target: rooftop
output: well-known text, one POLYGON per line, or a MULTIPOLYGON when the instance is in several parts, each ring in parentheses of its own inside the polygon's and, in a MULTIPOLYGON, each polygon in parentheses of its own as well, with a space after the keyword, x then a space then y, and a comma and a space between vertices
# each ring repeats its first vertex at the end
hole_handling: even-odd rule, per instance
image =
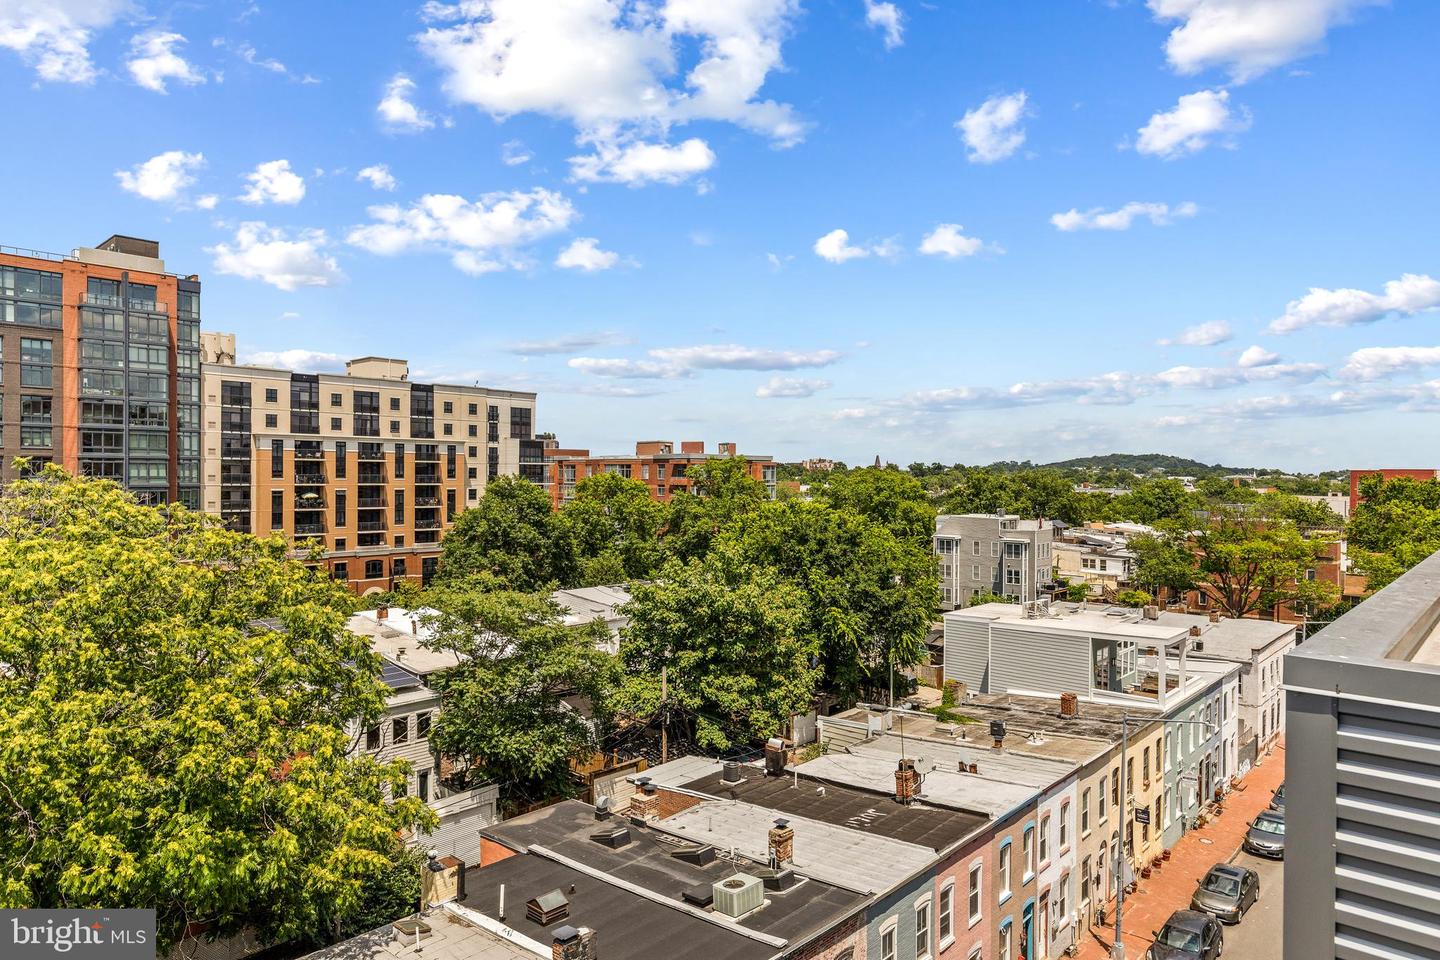
POLYGON ((422 644, 433 639, 436 631, 425 622, 427 618, 437 616, 439 611, 423 607, 412 611, 397 607, 387 607, 381 617, 381 610, 365 610, 353 614, 346 625, 351 632, 369 639, 372 651, 422 678, 432 673, 456 666, 460 661, 458 655, 450 651, 427 650, 422 644))
POLYGON ((1440 668, 1440 551, 1421 562, 1361 604, 1353 608, 1311 637, 1290 656, 1290 660, 1329 659, 1375 663, 1408 664, 1429 668, 1440 668))
POLYGON ((921 804, 902 805, 893 800, 896 760, 885 758, 882 789, 854 788, 828 777, 812 776, 809 768, 814 761, 793 768, 790 776, 766 776, 760 768, 742 765, 740 782, 726 783, 721 772, 684 785, 684 789, 714 797, 739 800, 782 813, 867 834, 915 844, 938 852, 960 841, 985 824, 986 816, 939 809, 921 804), (818 778, 830 781, 817 786, 818 778))
POLYGON ((1186 639, 1192 621, 1197 624, 1208 623, 1205 617, 1162 612, 1159 619, 1144 619, 1141 610, 1127 607, 1107 607, 1090 604, 1060 603, 1050 605, 1047 614, 1036 616, 1023 604, 993 602, 946 612, 943 619, 982 619, 1046 633, 1096 634, 1135 640, 1147 645, 1162 643, 1173 644, 1186 639))
MULTIPOLYGON (((1082 699, 1077 702, 1077 715, 1069 718, 1060 717, 1059 698, 1016 694, 977 694, 953 708, 956 713, 973 719, 976 723, 961 725, 956 734, 965 734, 973 741, 989 744, 988 723, 994 719, 1007 723, 1005 751, 1080 763, 1087 761, 1121 740, 1120 720, 1128 713, 1133 720, 1147 712, 1159 715, 1158 707, 1146 704, 1124 707, 1082 699), (1039 742, 1031 742, 1028 738, 1037 731, 1042 735, 1039 742)), ((910 736, 952 739, 949 724, 921 711, 896 711, 893 730, 910 736)))
MULTIPOLYGON (((506 942, 497 935, 463 919, 456 911, 440 907, 405 919, 418 919, 429 927, 429 933, 421 935, 420 955, 430 960, 535 960, 537 954, 506 942)), ((307 955, 300 960, 416 960, 417 950, 414 933, 403 933, 392 923, 307 955)))
POLYGON ((649 960, 676 955, 676 946, 683 944, 686 955, 716 960, 770 960, 777 952, 774 938, 719 916, 698 914, 698 908, 639 890, 593 871, 562 862, 554 856, 536 852, 514 856, 465 874, 466 894, 460 904, 491 919, 499 918, 500 888, 505 888, 505 922, 512 930, 539 943, 550 944, 561 925, 595 929, 600 955, 607 960, 649 960), (526 902, 557 890, 568 900, 568 913, 547 926, 527 917, 526 902))
POLYGON ((1022 532, 1031 532, 1047 528, 1055 528, 1055 523, 1051 520, 1023 518, 1017 515, 972 513, 956 515, 939 515, 936 519, 936 532, 945 533, 950 521, 959 520, 987 520, 998 524, 1003 521, 1010 525, 1006 529, 1022 532))
MULTIPOLYGON (((764 867, 765 863, 730 859, 724 850, 706 864, 678 858, 675 854, 694 848, 665 833, 635 825, 623 817, 611 816, 598 821, 593 806, 572 799, 482 829, 482 835, 516 850, 527 851, 534 845, 679 902, 686 890, 708 886, 738 871, 748 873, 764 867), (629 841, 616 848, 592 839, 597 833, 627 828, 629 841)), ((862 907, 865 896, 813 879, 773 897, 766 907, 737 921, 746 928, 793 941, 823 930, 862 907)))
POLYGON ((984 775, 990 773, 989 765, 983 762, 977 764, 981 774, 959 774, 955 766, 940 767, 935 743, 917 741, 909 744, 912 750, 907 751, 923 778, 918 795, 920 803, 903 809, 880 793, 893 790, 897 759, 881 751, 867 751, 862 744, 851 747, 848 751, 826 754, 801 766, 802 776, 830 784, 839 784, 870 791, 874 802, 893 805, 898 809, 931 811, 947 818, 972 818, 983 824, 994 818, 1000 818, 1034 799, 1038 792, 1037 788, 1010 783, 984 775))

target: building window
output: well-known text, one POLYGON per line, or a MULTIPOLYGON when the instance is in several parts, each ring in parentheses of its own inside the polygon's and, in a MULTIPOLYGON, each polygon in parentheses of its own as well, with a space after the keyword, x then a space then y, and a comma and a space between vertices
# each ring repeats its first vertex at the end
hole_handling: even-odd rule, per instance
POLYGON ((271 529, 276 530, 283 529, 284 525, 284 500, 285 494, 283 490, 272 490, 272 496, 271 511, 272 515, 271 520, 271 529))
POLYGON ((278 392, 277 388, 266 388, 265 393, 265 402, 270 403, 274 403, 278 402, 278 392))
POLYGON ((1057 886, 1055 913, 1057 918, 1062 922, 1068 916, 1068 905, 1070 881, 1070 874, 1065 874, 1060 879, 1057 886))
POLYGON ((265 414, 265 427, 273 429, 278 427, 278 414, 265 414))
POLYGON ((998 881, 1000 885, 998 896, 998 902, 1003 903, 1011 897, 1012 868, 1011 859, 1012 841, 1008 837, 1000 847, 999 858, 998 881))
POLYGON ((21 378, 21 386, 51 387, 53 376, 53 348, 51 339, 22 338, 20 342, 21 378))
POLYGON ((341 393, 333 392, 330 395, 330 405, 333 407, 338 407, 342 406, 343 401, 341 393))
MULTIPOLYGON (((1091 790, 1087 788, 1081 793, 1080 824, 1082 836, 1088 834, 1090 830, 1090 802, 1091 790)), ((1102 782, 1101 790, 1103 795, 1104 787, 1102 782)))
POLYGON ((1091 857, 1086 856, 1083 861, 1081 870, 1080 901, 1082 907, 1088 903, 1090 898, 1091 871, 1092 861, 1091 857))
POLYGON ((1035 875, 1035 858, 1034 827, 1030 826, 1025 829, 1022 836, 1022 850, 1024 865, 1024 871, 1022 883, 1027 882, 1035 875))
POLYGON ((418 774, 418 795, 421 800, 425 802, 429 802, 430 772, 422 772, 418 774))
POLYGON ((365 562, 365 579, 370 580, 379 579, 383 577, 383 561, 379 559, 372 559, 365 562))
POLYGON ((391 396, 389 399, 389 409, 392 411, 400 411, 400 400, 398 396, 391 396))
POLYGON ((939 945, 942 950, 954 939, 953 920, 954 898, 954 881, 950 880, 941 889, 938 913, 938 931, 939 945))
POLYGON ((1059 847, 1062 852, 1068 848, 1070 841, 1069 832, 1070 806, 1069 802, 1063 802, 1060 809, 1059 836, 1059 847))
POLYGON ((442 408, 444 414, 453 414, 453 401, 443 401, 442 408))
POLYGON ((1118 808, 1120 804, 1119 795, 1120 772, 1118 767, 1112 769, 1111 780, 1111 806, 1118 808))
POLYGON ((897 921, 892 918, 887 921, 887 926, 881 931, 880 940, 880 954, 881 960, 896 960, 897 954, 897 921))
POLYGON ((968 922, 972 926, 980 920, 982 915, 982 863, 977 862, 970 865, 968 880, 968 922))
POLYGON ((333 431, 341 431, 343 428, 343 423, 342 418, 336 417, 332 417, 330 420, 330 429, 333 431))
POLYGON ((393 744, 398 745, 404 744, 409 742, 409 715, 404 717, 394 718, 392 721, 392 740, 393 744))
POLYGON ((405 445, 401 443, 394 444, 394 475, 396 479, 403 479, 405 476, 405 445))
POLYGON ((273 440, 271 443, 271 474, 272 478, 280 478, 284 476, 284 444, 283 440, 273 440))
POLYGON ((335 463, 334 476, 337 478, 345 478, 347 475, 347 453, 348 455, 347 443, 343 441, 338 441, 335 445, 334 455, 335 463))
MULTIPOLYGON (((332 577, 337 580, 343 581, 348 580, 348 562, 340 561, 342 562, 335 562, 332 566, 332 577)), ((336 550, 342 550, 344 541, 337 538, 336 545, 336 550)))
POLYGON ((1004 960, 1010 960, 1013 956, 1013 923, 1008 919, 1001 927, 999 933, 999 949, 998 956, 1004 960))
POLYGON ((431 725, 431 714, 427 712, 416 714, 416 740, 423 740, 428 739, 431 725))
POLYGON ((345 527, 347 524, 347 492, 342 489, 335 491, 334 514, 334 522, 336 527, 345 527))
POLYGON ((927 894, 926 901, 915 906, 915 955, 918 960, 930 957, 930 905, 927 894))
POLYGON ((1039 830, 1039 851, 1038 853, 1039 861, 1042 865, 1048 863, 1049 859, 1049 847, 1050 817, 1046 816, 1041 819, 1039 830))
POLYGON ((375 751, 380 749, 382 745, 382 733, 381 728, 378 724, 367 729, 366 734, 366 750, 371 751, 375 751))

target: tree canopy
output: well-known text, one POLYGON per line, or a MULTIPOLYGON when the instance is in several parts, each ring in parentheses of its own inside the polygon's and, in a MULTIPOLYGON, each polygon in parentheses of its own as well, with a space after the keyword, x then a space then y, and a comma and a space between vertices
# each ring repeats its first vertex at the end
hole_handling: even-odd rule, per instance
POLYGON ((491 577, 510 589, 525 592, 573 585, 577 577, 577 560, 569 529, 553 511, 550 498, 543 488, 519 477, 503 476, 489 482, 485 492, 476 505, 461 512, 443 540, 437 578, 443 582, 456 583, 472 577, 491 577))
POLYGON ((404 783, 404 767, 350 754, 354 725, 379 719, 385 695, 367 642, 343 629, 352 602, 342 588, 287 557, 284 542, 225 531, 217 520, 177 508, 145 508, 110 481, 76 479, 51 466, 34 478, 14 482, 0 494, 0 603, 9 613, 0 644, 0 906, 155 907, 163 949, 194 921, 223 935, 250 926, 274 941, 336 930, 365 906, 366 890, 396 862, 396 833, 434 821, 419 799, 393 795, 404 783))
POLYGON ((1361 478, 1359 492, 1364 499, 1358 505, 1348 524, 1349 543, 1357 564, 1368 576, 1370 590, 1379 589, 1440 548, 1440 482, 1432 480, 1420 481, 1409 478, 1384 479, 1379 474, 1361 478))
POLYGON ((1317 609, 1332 605, 1339 596, 1334 584, 1306 576, 1322 557, 1327 541, 1303 536, 1293 523, 1283 520, 1258 519, 1241 515, 1215 515, 1195 539, 1199 571, 1213 589, 1227 615, 1238 618, 1284 605, 1294 608, 1317 609))

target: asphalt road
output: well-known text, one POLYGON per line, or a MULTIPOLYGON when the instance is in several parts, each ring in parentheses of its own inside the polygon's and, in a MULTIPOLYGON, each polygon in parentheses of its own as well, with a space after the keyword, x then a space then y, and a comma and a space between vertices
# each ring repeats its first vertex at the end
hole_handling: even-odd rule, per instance
POLYGON ((1225 927, 1224 960, 1280 960, 1283 952, 1283 862, 1253 856, 1241 850, 1231 862, 1257 871, 1260 879, 1261 898, 1250 910, 1238 925, 1225 927))

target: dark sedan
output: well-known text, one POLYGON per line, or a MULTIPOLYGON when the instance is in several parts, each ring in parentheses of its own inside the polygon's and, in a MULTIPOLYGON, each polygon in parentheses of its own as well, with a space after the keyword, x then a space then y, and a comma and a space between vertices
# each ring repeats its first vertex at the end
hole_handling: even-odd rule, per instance
POLYGON ((1160 931, 1156 932, 1154 941, 1146 954, 1146 960, 1217 960, 1223 952, 1223 931, 1219 922, 1207 914, 1194 911, 1184 910, 1173 913, 1160 931))
POLYGON ((1274 859, 1284 859, 1285 831, 1285 820, 1283 814, 1272 810, 1265 810, 1252 822, 1243 842, 1244 849, 1253 854, 1274 859))
POLYGON ((1191 910, 1212 915, 1223 922, 1238 923, 1249 908, 1259 899, 1260 891, 1259 877, 1253 870, 1229 864, 1216 864, 1199 883, 1190 905, 1191 910))
POLYGON ((1285 787, 1283 782, 1275 791, 1269 808, 1283 814, 1285 809, 1285 787))

